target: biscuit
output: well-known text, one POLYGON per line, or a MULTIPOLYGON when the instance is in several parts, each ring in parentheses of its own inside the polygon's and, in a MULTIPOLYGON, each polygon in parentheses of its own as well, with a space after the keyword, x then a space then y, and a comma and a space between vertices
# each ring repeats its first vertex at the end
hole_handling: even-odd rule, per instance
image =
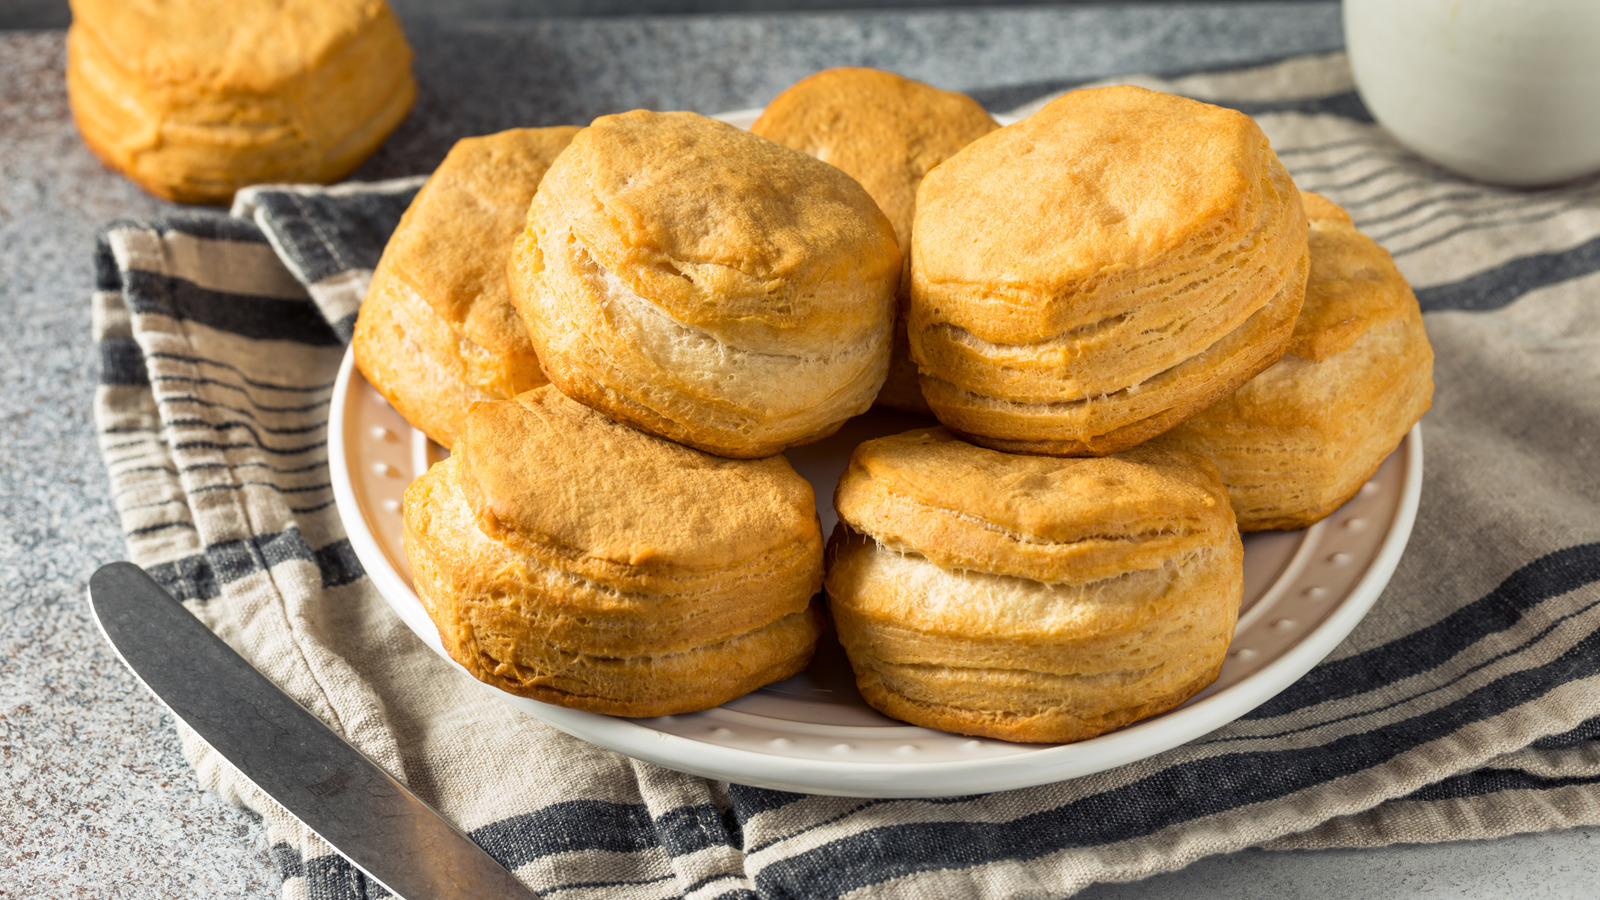
POLYGON ((547 382, 523 322, 512 306, 505 271, 513 242, 522 229, 531 198, 550 163, 579 130, 573 126, 514 130, 459 140, 413 200, 385 248, 359 313, 352 345, 358 367, 379 392, 412 424, 444 447, 451 447, 464 426, 468 407, 477 400, 508 399, 547 382))
POLYGON ((1078 456, 1110 454, 1155 436, 1231 392, 1281 356, 1302 301, 1307 267, 1306 223, 1297 190, 1254 121, 1241 113, 1131 86, 1069 92, 1026 119, 973 142, 930 173, 917 195, 908 337, 927 401, 941 422, 978 443, 1008 451, 1078 456))
POLYGON ((68 33, 67 87, 71 106, 82 137, 100 159, 161 198, 186 203, 227 203, 239 187, 264 182, 329 182, 345 176, 370 155, 405 116, 415 97, 410 50, 396 17, 383 0, 290 0, 219 5, 198 0, 72 0, 73 21, 68 33))
POLYGON ((403 508, 405 550, 418 592, 450 655, 478 679, 503 690, 564 707, 625 716, 667 715, 710 708, 805 668, 821 630, 821 614, 812 601, 821 580, 822 546, 812 490, 781 456, 754 461, 719 458, 620 425, 545 386, 508 401, 488 401, 474 406, 455 452, 408 487, 403 508))
POLYGON ((891 226, 861 186, 834 167, 739 129, 695 114, 637 111, 598 119, 578 135, 551 167, 536 195, 509 267, 513 301, 526 322, 546 374, 564 393, 622 422, 721 456, 754 458, 820 439, 869 406, 886 376, 900 258, 891 226))
POLYGON ((865 442, 855 450, 834 498, 841 523, 830 542, 826 584, 831 614, 866 702, 892 717, 942 730, 1028 742, 1061 742, 1085 739, 1172 708, 1217 678, 1242 601, 1243 552, 1225 490, 1211 464, 1193 454, 1144 446, 1106 458, 1074 459, 1007 454, 968 444, 940 427, 865 442))
POLYGON ((1385 250, 1355 229, 1347 213, 1321 196, 1307 193, 1304 202, 1310 219, 1310 275, 1304 303, 1285 356, 1226 398, 1158 438, 1157 442, 1207 456, 1220 470, 1242 530, 1295 529, 1316 523, 1354 496, 1432 403, 1432 354, 1417 299, 1385 250))
POLYGON ((888 376, 876 402, 905 411, 928 413, 909 354, 903 317, 909 301, 911 232, 917 190, 928 171, 969 143, 1000 127, 981 105, 963 94, 943 90, 892 73, 869 68, 835 68, 806 77, 773 99, 750 131, 834 165, 860 182, 892 223, 904 259, 897 301, 897 325, 888 376))

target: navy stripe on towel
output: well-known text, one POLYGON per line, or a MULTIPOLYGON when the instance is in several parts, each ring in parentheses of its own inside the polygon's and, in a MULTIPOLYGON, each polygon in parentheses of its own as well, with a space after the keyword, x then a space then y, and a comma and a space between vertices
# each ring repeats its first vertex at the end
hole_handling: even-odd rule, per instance
POLYGON ((1375 121, 1370 112, 1354 91, 1319 97, 1271 101, 1220 101, 1218 105, 1231 107, 1252 116, 1289 112, 1313 115, 1331 115, 1369 124, 1375 121))
POLYGON ((1587 786, 1600 785, 1600 775, 1568 776, 1543 776, 1516 769, 1485 768, 1447 778, 1424 787, 1401 799, 1408 801, 1428 801, 1462 799, 1513 790, 1533 790, 1540 791, 1569 786, 1587 786))
POLYGON ((387 241, 417 191, 413 188, 397 192, 375 192, 361 195, 321 196, 289 191, 260 191, 254 196, 262 214, 269 218, 282 246, 307 283, 313 284, 351 270, 375 268, 387 241))
POLYGON ((1415 291, 1423 312, 1439 310, 1485 311, 1504 307, 1530 291, 1600 271, 1600 237, 1566 251, 1526 256, 1460 281, 1426 288, 1415 291))
POLYGON ((150 383, 143 353, 137 342, 130 338, 108 338, 99 342, 99 383, 108 386, 148 386, 150 383))
POLYGON ((102 229, 97 236, 94 260, 95 287, 97 291, 120 292, 122 287, 121 276, 109 238, 108 229, 102 229))
POLYGON ((512 870, 537 859, 577 851, 602 851, 616 853, 650 852, 657 849, 649 812, 643 804, 625 804, 588 800, 576 800, 551 805, 533 812, 498 821, 473 830, 469 836, 501 864, 512 870))
POLYGON ((686 855, 713 846, 737 847, 737 820, 709 804, 676 807, 653 820, 653 824, 663 848, 674 856, 686 855))
POLYGON ((185 279, 137 270, 125 272, 126 287, 124 292, 132 311, 138 314, 155 314, 194 322, 251 339, 288 341, 314 346, 340 346, 341 342, 313 303, 308 300, 283 299, 223 292, 200 287, 185 279))
POLYGON ((248 541, 229 541, 209 546, 204 553, 149 567, 148 571, 155 580, 180 600, 205 602, 219 597, 224 585, 288 560, 303 560, 317 564, 324 588, 340 586, 358 580, 365 575, 347 538, 313 550, 295 527, 277 534, 256 536, 248 541))

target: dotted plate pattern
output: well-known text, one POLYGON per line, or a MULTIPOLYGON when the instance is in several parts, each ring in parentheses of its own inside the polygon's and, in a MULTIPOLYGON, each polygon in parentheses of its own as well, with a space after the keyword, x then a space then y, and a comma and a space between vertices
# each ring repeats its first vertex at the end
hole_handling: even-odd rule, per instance
MULTIPOLYGON (((482 686, 515 709, 587 741, 633 757, 693 774, 783 790, 855 796, 928 797, 980 793, 1064 780, 1136 761, 1194 739, 1232 721, 1287 687, 1335 648, 1369 610, 1394 570, 1411 530, 1420 496, 1422 461, 1420 430, 1414 429, 1368 484, 1329 518, 1303 531, 1246 535, 1244 606, 1220 679, 1175 710, 1093 739, 1067 745, 1031 745, 962 736, 909 725, 888 718, 864 705, 838 642, 826 635, 811 666, 803 673, 711 710, 685 715, 626 720, 561 708, 482 686)), ((419 638, 448 660, 433 624, 413 591, 402 548, 401 495, 410 481, 446 453, 405 422, 360 375, 347 352, 337 380, 330 421, 331 465, 338 508, 355 552, 384 598, 419 638)), ((853 448, 864 440, 932 423, 925 417, 876 410, 850 421, 833 438, 785 454, 816 490, 824 535, 837 521, 828 500, 853 448)))

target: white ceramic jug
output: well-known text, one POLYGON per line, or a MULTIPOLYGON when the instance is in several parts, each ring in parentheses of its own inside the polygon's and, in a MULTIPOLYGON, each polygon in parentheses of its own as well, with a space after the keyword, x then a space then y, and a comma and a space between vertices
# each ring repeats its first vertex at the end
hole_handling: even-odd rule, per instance
POLYGON ((1344 26, 1350 61, 1361 96, 1378 121, 1407 147, 1444 166, 1478 180, 1513 185, 1541 185, 1564 181, 1600 170, 1600 0, 1343 0, 1344 26))

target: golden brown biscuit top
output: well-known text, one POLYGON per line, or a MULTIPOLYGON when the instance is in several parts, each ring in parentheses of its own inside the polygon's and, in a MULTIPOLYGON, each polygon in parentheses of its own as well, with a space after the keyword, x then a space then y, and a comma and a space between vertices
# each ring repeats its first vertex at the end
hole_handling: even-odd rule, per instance
POLYGON ((1311 221, 1309 239, 1311 264, 1305 300, 1286 352, 1317 361, 1347 349, 1371 328, 1402 315, 1415 302, 1413 293, 1386 250, 1356 229, 1347 212, 1318 194, 1303 191, 1302 198, 1311 221))
POLYGON ((210 0, 71 0, 74 26, 91 30, 125 69, 137 73, 148 86, 203 87, 211 93, 271 91, 324 63, 376 20, 393 17, 384 0, 246 0, 223 5, 210 0))
POLYGON ((638 111, 599 118, 575 138, 548 171, 536 205, 548 203, 595 259, 639 295, 659 305, 681 322, 709 327, 740 319, 777 332, 818 327, 820 316, 859 330, 883 314, 860 301, 859 284, 893 281, 901 263, 891 226, 862 187, 836 168, 748 132, 694 113, 638 111))
POLYGON ((1212 464, 1193 454, 1144 446, 1103 458, 1062 458, 1008 454, 965 443, 943 427, 908 432, 863 443, 854 452, 834 498, 841 519, 891 548, 918 552, 942 567, 999 573, 1051 583, 1093 581, 1133 569, 1152 568, 1193 547, 1215 543, 1236 527, 1225 490, 1212 464))
POLYGON ((388 245, 380 265, 414 289, 441 318, 462 328, 473 342, 505 354, 528 344, 525 324, 512 307, 505 269, 515 238, 524 225, 531 197, 552 161, 580 130, 574 126, 511 130, 459 140, 414 199, 388 245))
POLYGON ((507 400, 475 404, 454 452, 460 457, 462 488, 486 535, 517 541, 532 552, 667 572, 724 568, 803 541, 821 546, 812 488, 781 455, 757 460, 726 459, 697 451, 616 423, 546 386, 507 400))
POLYGON ((1214 251, 1234 244, 1256 227, 1275 157, 1258 125, 1243 113, 1141 88, 1122 86, 1074 91, 1058 98, 1033 115, 973 142, 930 173, 919 192, 915 227, 919 270, 929 283, 1024 285, 1046 298, 1067 294, 1083 282, 1156 266, 1210 244, 1214 251))
POLYGON ((750 131, 815 157, 846 172, 864 186, 893 225, 902 248, 908 248, 917 189, 930 170, 970 142, 1000 127, 983 107, 966 95, 944 90, 882 70, 852 67, 826 70, 803 79, 773 99, 750 131))

